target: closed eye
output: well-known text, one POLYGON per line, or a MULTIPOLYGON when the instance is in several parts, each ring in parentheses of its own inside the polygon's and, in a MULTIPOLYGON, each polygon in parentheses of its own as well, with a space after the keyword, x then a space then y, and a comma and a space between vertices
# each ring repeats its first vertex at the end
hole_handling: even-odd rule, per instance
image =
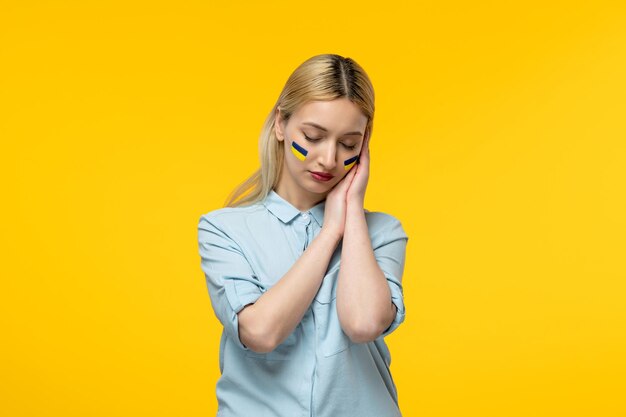
MULTIPOLYGON (((303 133, 303 135, 307 141, 312 142, 316 142, 322 139, 320 138, 311 138, 307 136, 307 135, 303 133)), ((345 148, 349 150, 353 150, 356 149, 357 145, 356 144, 351 146, 344 144, 346 143, 341 143, 345 148)))

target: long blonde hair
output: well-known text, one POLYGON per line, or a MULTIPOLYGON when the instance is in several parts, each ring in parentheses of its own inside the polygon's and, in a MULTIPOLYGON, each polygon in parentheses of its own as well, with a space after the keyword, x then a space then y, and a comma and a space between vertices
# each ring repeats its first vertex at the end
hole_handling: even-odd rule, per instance
POLYGON ((275 126, 277 109, 280 109, 282 119, 286 123, 300 106, 311 101, 333 100, 339 98, 347 98, 359 107, 368 120, 366 128, 371 137, 374 114, 374 91, 371 81, 361 66, 352 59, 335 54, 320 54, 308 59, 295 69, 288 79, 277 101, 265 121, 259 139, 259 153, 261 165, 256 171, 230 194, 225 203, 225 207, 247 206, 263 200, 275 186, 280 176, 284 154, 283 144, 276 139, 275 126))

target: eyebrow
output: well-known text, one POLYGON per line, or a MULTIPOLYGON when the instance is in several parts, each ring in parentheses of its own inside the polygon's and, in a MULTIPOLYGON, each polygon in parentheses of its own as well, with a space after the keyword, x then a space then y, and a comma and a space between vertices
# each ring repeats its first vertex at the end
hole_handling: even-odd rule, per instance
MULTIPOLYGON (((311 122, 303 122, 303 124, 312 126, 325 132, 327 132, 329 131, 325 128, 315 123, 311 122)), ((354 132, 349 132, 344 134, 344 136, 353 135, 357 135, 361 136, 364 134, 358 131, 352 131, 354 132)))

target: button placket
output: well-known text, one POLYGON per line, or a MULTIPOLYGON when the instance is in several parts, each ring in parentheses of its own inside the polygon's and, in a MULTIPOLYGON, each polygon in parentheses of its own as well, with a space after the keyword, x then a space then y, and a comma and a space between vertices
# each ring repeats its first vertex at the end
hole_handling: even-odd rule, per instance
POLYGON ((310 243, 311 242, 311 238, 312 228, 310 216, 308 216, 306 212, 303 216, 303 217, 306 222, 305 233, 306 236, 305 240, 304 249, 306 249, 310 243))
POLYGON ((296 224, 294 229, 300 243, 300 253, 304 252, 304 251, 308 246, 311 240, 310 238, 311 234, 310 228, 311 226, 311 216, 307 213, 301 213, 300 218, 296 219, 296 224))

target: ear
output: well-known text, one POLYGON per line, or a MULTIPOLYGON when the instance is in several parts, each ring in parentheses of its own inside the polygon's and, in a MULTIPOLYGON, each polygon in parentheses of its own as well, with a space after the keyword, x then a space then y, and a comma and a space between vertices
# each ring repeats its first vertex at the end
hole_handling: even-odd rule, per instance
POLYGON ((278 141, 282 142, 284 139, 284 135, 282 123, 282 116, 280 112, 280 108, 278 107, 277 106, 276 113, 274 126, 275 130, 275 134, 278 141))

